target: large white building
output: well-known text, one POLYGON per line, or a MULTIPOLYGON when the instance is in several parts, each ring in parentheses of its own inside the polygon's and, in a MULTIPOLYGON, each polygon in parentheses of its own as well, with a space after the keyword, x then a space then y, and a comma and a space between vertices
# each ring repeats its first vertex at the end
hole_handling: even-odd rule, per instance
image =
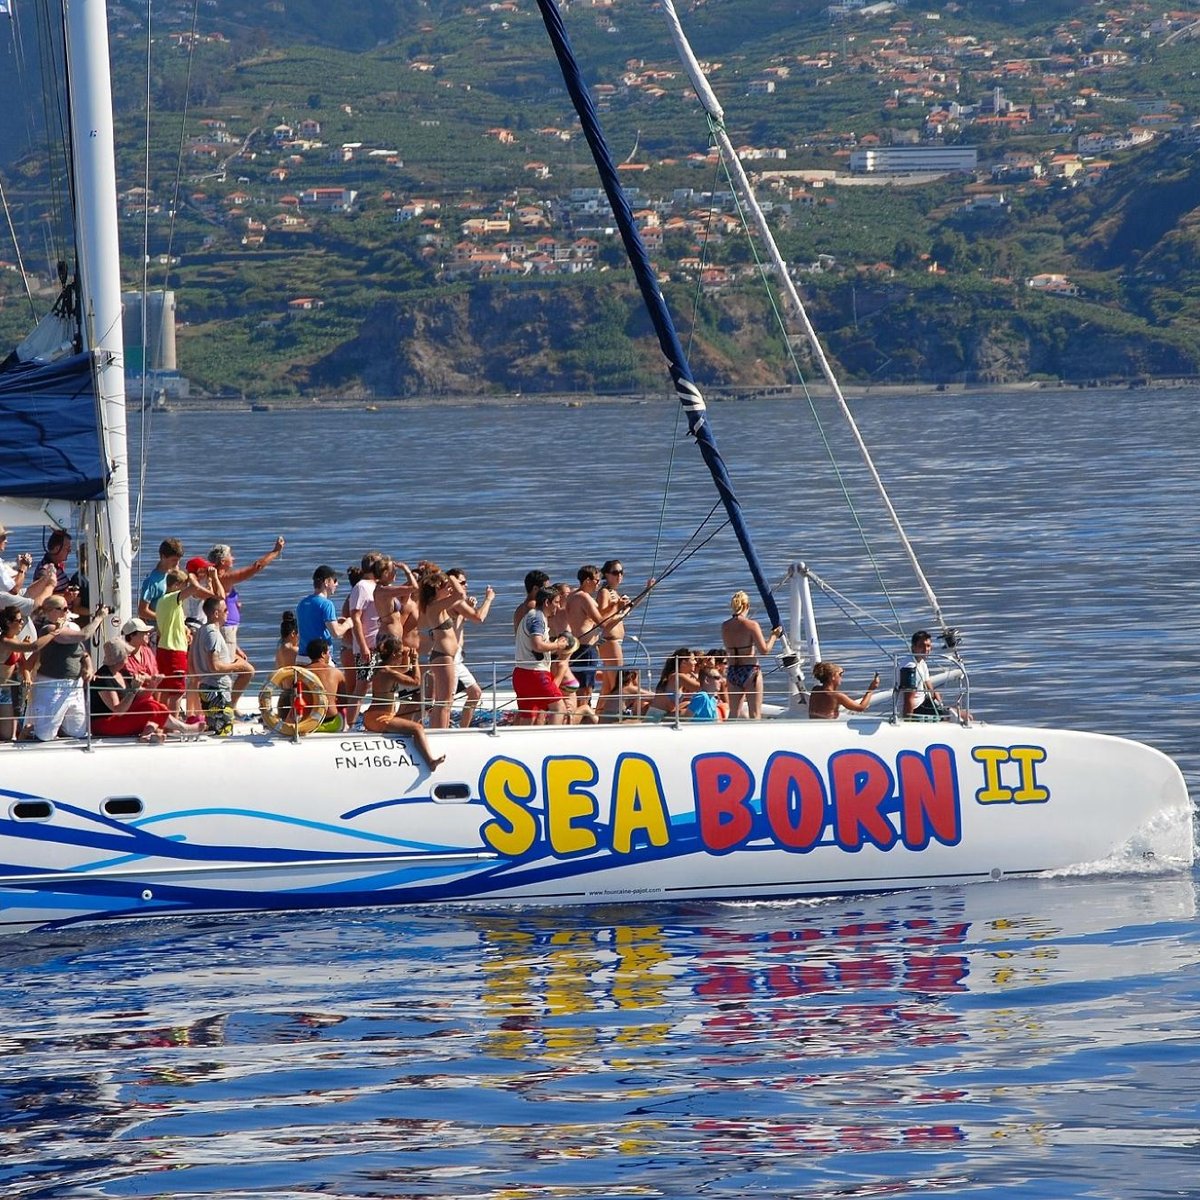
POLYGON ((976 147, 953 146, 901 145, 875 148, 858 149, 851 153, 849 163, 851 171, 865 173, 897 174, 935 172, 972 172, 977 168, 978 154, 976 147))

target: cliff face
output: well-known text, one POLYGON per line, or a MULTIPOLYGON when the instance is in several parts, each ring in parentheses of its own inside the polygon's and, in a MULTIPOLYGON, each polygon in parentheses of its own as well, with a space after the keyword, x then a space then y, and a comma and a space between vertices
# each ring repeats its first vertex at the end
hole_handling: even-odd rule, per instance
MULTIPOLYGON (((479 284, 385 301, 366 315, 356 336, 292 378, 301 390, 386 396, 509 393, 602 393, 663 388, 667 375, 656 340, 632 284, 614 274, 602 274, 593 282, 558 285, 479 284)), ((945 286, 915 290, 898 283, 879 288, 839 285, 813 296, 809 310, 836 372, 845 383, 915 382, 1008 383, 1039 377, 1073 381, 1200 374, 1200 354, 1182 336, 1104 309, 1059 299, 962 295, 945 286)), ((681 285, 667 296, 673 312, 695 317, 695 327, 679 331, 701 386, 761 387, 798 382, 770 308, 760 295, 730 291, 697 297, 681 285)), ((797 345, 797 356, 809 381, 816 375, 806 348, 797 345)))
MULTIPOLYGON (((637 292, 627 280, 609 276, 594 283, 568 286, 480 285, 382 303, 366 316, 357 336, 313 365, 302 385, 307 389, 338 391, 364 389, 383 396, 536 392, 607 392, 662 387, 667 377, 663 358, 637 292)), ((696 377, 705 385, 759 386, 789 382, 782 354, 783 337, 771 329, 765 303, 737 293, 701 302, 695 331, 679 330, 696 377)), ((675 311, 692 311, 691 293, 674 305, 675 311)))

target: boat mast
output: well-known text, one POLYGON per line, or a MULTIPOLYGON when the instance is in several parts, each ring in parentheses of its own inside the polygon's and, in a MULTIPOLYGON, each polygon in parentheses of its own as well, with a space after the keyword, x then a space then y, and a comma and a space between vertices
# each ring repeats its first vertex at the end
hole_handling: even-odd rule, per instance
POLYGON ((116 629, 130 614, 132 555, 129 512, 129 486, 115 158, 106 0, 64 0, 72 168, 84 346, 93 352, 100 433, 110 475, 106 501, 91 506, 94 514, 88 547, 92 602, 112 605, 116 629))
POLYGON ((836 376, 829 363, 818 335, 810 320, 739 158, 728 136, 724 122, 724 112, 693 52, 671 0, 662 0, 667 23, 678 53, 734 176, 775 269, 799 319, 816 361, 846 421, 869 473, 909 560, 917 580, 944 634, 949 632, 939 602, 924 572, 843 394, 836 376))
POLYGON ((710 471, 732 527, 747 562, 772 627, 782 625, 778 606, 755 548, 727 470, 712 433, 703 396, 697 386, 617 174, 616 167, 600 126, 598 116, 576 61, 555 0, 538 0, 538 5, 608 199, 618 225, 627 254, 669 370, 678 397, 685 412, 689 428, 710 471))

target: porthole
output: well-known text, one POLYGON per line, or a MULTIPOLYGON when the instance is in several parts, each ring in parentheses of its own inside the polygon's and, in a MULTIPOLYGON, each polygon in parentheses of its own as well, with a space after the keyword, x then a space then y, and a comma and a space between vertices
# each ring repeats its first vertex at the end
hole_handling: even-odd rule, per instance
POLYGON ((448 782, 436 784, 433 788, 432 795, 435 802, 445 802, 458 803, 468 801, 471 795, 470 786, 464 782, 448 782))
POLYGON ((136 817, 142 814, 144 806, 140 798, 131 796, 116 796, 104 799, 101 807, 104 814, 111 817, 136 817))
POLYGON ((53 816, 54 810, 53 804, 45 800, 22 800, 14 803, 10 806, 10 815, 14 820, 31 821, 47 821, 53 816))

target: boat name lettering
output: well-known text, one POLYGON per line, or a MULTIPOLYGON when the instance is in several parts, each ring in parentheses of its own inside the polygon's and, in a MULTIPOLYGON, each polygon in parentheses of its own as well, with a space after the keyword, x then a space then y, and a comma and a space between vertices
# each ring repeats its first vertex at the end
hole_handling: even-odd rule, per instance
POLYGON ((961 840, 961 810, 955 757, 949 746, 933 745, 921 752, 901 751, 892 763, 868 751, 856 749, 834 752, 823 767, 799 753, 779 752, 769 757, 759 775, 735 754, 718 752, 696 755, 691 764, 693 814, 677 814, 673 824, 658 767, 652 759, 636 754, 620 755, 602 787, 598 767, 588 758, 569 756, 545 759, 539 780, 527 765, 502 756, 487 762, 480 779, 480 795, 491 816, 481 831, 487 846, 513 858, 538 850, 564 859, 608 849, 616 854, 654 856, 655 850, 692 843, 709 854, 724 855, 752 843, 802 854, 825 844, 853 852, 871 846, 885 851, 898 844, 918 852, 934 842, 951 847, 961 840))
POLYGON ((403 748, 403 743, 391 739, 379 738, 369 739, 343 740, 339 745, 339 749, 344 753, 356 753, 386 751, 391 751, 403 748))
POLYGON ((1038 782, 1036 767, 1047 759, 1044 747, 1028 746, 979 746, 972 750, 972 758, 983 765, 984 773, 984 784, 974 795, 979 804, 1005 803, 1046 803, 1050 797, 1050 791, 1038 782))

